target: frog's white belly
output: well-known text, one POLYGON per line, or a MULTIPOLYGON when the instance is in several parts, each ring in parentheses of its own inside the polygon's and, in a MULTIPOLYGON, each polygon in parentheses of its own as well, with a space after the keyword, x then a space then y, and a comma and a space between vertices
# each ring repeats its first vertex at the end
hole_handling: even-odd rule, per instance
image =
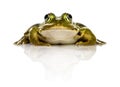
POLYGON ((60 29, 57 29, 53 30, 46 30, 41 32, 41 35, 47 38, 46 39, 45 41, 51 44, 72 44, 76 42, 77 41, 74 37, 76 36, 78 32, 74 30, 68 30, 60 29))

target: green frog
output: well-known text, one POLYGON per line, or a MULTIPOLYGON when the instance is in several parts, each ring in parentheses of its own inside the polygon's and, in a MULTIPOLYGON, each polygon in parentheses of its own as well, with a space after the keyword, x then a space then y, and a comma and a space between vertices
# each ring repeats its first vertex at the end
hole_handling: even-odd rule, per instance
POLYGON ((72 21, 72 15, 68 13, 64 13, 59 17, 55 16, 55 14, 53 13, 49 13, 45 15, 44 18, 45 21, 44 22, 39 24, 35 24, 28 29, 24 34, 24 35, 21 39, 14 43, 14 44, 18 45, 25 44, 30 44, 28 43, 38 46, 43 46, 58 45, 62 44, 63 45, 69 44, 82 45, 87 45, 85 46, 92 45, 97 45, 95 44, 101 45, 105 44, 105 42, 100 40, 96 39, 96 37, 89 28, 85 26, 86 25, 80 23, 76 23, 72 21))

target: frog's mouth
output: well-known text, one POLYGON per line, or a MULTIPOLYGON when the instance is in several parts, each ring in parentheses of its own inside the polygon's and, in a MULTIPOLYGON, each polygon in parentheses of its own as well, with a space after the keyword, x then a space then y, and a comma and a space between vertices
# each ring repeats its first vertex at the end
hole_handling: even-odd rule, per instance
POLYGON ((42 26, 41 29, 44 30, 77 30, 75 26, 73 26, 73 24, 64 25, 58 24, 46 24, 42 26))

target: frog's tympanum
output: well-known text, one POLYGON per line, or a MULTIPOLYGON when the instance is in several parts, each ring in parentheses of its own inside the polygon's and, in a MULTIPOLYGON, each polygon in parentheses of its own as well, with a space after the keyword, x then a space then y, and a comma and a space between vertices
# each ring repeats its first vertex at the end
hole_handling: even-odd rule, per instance
POLYGON ((67 13, 63 13, 60 17, 56 17, 53 13, 48 13, 50 14, 46 14, 44 18, 45 20, 44 22, 40 24, 36 24, 32 26, 25 32, 23 37, 19 40, 16 42, 15 43, 16 45, 27 44, 29 43, 37 46, 43 46, 56 45, 63 44, 63 45, 67 44, 84 45, 97 45, 95 44, 102 45, 106 43, 100 40, 96 39, 95 35, 93 34, 91 30, 84 25, 80 23, 78 23, 72 22, 72 18, 71 14, 67 13))

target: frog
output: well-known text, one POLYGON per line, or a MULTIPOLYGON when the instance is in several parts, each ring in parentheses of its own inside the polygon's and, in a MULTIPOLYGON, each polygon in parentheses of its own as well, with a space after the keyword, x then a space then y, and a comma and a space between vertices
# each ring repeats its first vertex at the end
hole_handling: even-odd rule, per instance
POLYGON ((73 20, 71 19, 73 19, 71 14, 65 12, 65 14, 64 12, 61 16, 57 16, 53 13, 51 12, 47 14, 44 17, 44 21, 43 23, 39 23, 35 24, 28 28, 28 29, 24 34, 18 41, 14 42, 15 45, 30 44, 37 46, 43 46, 60 45, 69 45, 73 44, 78 46, 82 46, 97 45, 102 45, 107 43, 105 42, 100 40, 96 38, 96 37, 91 30, 92 29, 90 29, 85 25, 81 23, 77 22, 73 22, 73 20))

